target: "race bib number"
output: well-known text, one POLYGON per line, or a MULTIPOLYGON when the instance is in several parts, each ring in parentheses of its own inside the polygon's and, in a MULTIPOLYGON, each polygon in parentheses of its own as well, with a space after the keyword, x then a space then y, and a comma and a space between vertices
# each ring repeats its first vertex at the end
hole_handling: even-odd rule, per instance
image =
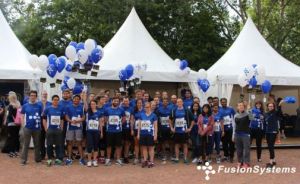
POLYGON ((119 125, 120 123, 120 117, 118 116, 109 116, 109 120, 108 121, 109 125, 119 125))
POLYGON ((175 127, 183 127, 183 129, 186 125, 186 120, 183 118, 177 118, 175 121, 175 127))
POLYGON ((163 126, 168 126, 169 128, 169 116, 165 117, 160 117, 162 127, 163 126))
MULTIPOLYGON (((72 117, 72 121, 76 120, 74 121, 76 121, 80 119, 80 115, 79 117, 72 117)), ((75 123, 77 124, 73 124, 73 126, 80 127, 82 125, 79 123, 75 123)))
POLYGON ((57 126, 61 124, 60 123, 61 117, 59 116, 51 116, 50 120, 50 124, 53 125, 57 126))
POLYGON ((224 125, 228 125, 232 124, 232 118, 228 117, 230 116, 225 116, 224 119, 224 125))
POLYGON ((220 130, 220 122, 215 122, 214 126, 214 130, 215 132, 219 132, 220 130))
POLYGON ((126 122, 129 122, 130 120, 130 114, 131 116, 130 112, 125 111, 126 118, 126 122))
POLYGON ((151 121, 147 120, 145 121, 141 121, 141 130, 150 130, 151 126, 151 121))
POLYGON ((139 120, 135 121, 135 129, 138 129, 139 127, 139 121, 137 121, 139 120))
POLYGON ((99 121, 95 120, 89 120, 88 125, 88 129, 93 130, 98 130, 99 128, 99 121))

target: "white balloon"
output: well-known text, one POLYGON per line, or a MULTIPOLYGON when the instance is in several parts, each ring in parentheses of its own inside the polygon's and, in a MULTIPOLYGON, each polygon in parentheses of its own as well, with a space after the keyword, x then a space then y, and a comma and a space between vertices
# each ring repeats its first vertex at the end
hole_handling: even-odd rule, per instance
POLYGON ((262 84, 265 80, 266 78, 265 73, 262 72, 260 73, 256 76, 256 81, 257 79, 258 84, 262 84))
POLYGON ((248 83, 248 80, 246 76, 244 75, 240 75, 238 78, 238 83, 241 87, 245 87, 248 83))
POLYGON ((191 71, 190 67, 186 67, 184 70, 185 74, 188 75, 189 75, 191 71))
POLYGON ((67 86, 71 89, 73 89, 75 87, 76 83, 76 82, 74 78, 70 78, 67 82, 67 86))
POLYGON ((199 79, 207 79, 207 71, 204 69, 200 69, 198 72, 199 79))
POLYGON ((81 49, 81 50, 78 51, 78 60, 83 64, 85 64, 87 62, 88 58, 88 54, 86 50, 81 49))
POLYGON ((249 81, 255 74, 255 69, 251 66, 247 67, 245 67, 243 73, 244 71, 244 74, 249 81))
POLYGON ((56 80, 57 79, 62 80, 64 79, 64 77, 63 73, 56 72, 58 73, 55 75, 56 80))
POLYGON ((65 53, 65 55, 72 61, 74 62, 76 59, 76 48, 74 46, 70 45, 66 48, 65 53))
POLYGON ((175 62, 177 66, 180 66, 180 59, 177 58, 173 61, 175 62))
POLYGON ((37 69, 38 63, 38 56, 33 54, 34 55, 30 55, 29 59, 29 63, 31 66, 31 67, 35 69, 36 67, 37 69))
POLYGON ((97 46, 95 40, 91 39, 87 39, 84 44, 84 47, 86 51, 88 54, 89 56, 91 54, 92 50, 96 48, 97 46))
POLYGON ((45 55, 41 55, 40 57, 39 55, 38 62, 38 67, 43 71, 45 71, 48 65, 49 65, 49 61, 47 56, 45 55))

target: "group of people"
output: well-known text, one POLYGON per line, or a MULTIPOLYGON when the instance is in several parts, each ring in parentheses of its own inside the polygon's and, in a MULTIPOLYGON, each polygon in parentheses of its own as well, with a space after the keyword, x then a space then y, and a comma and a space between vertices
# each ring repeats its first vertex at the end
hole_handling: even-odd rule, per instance
POLYGON ((279 127, 279 120, 280 107, 283 101, 278 104, 273 101, 267 102, 267 112, 263 109, 264 104, 258 100, 252 108, 244 101, 240 101, 235 108, 228 106, 227 98, 209 97, 206 104, 200 106, 200 99, 192 96, 191 90, 186 90, 181 99, 175 95, 170 95, 165 91, 161 92, 157 91, 153 99, 145 90, 136 90, 134 99, 122 95, 117 91, 111 99, 108 90, 98 96, 92 93, 87 96, 87 94, 73 95, 70 90, 64 90, 62 94, 62 99, 57 95, 53 95, 50 103, 46 91, 42 92, 41 100, 38 100, 38 92, 30 91, 28 102, 21 107, 16 95, 13 91, 9 93, 9 105, 4 108, 5 113, 4 122, 8 129, 7 146, 9 157, 17 157, 20 148, 19 137, 20 132, 21 148, 21 164, 26 166, 28 159, 28 151, 32 138, 34 147, 35 162, 40 162, 47 157, 47 165, 71 165, 77 156, 81 165, 92 166, 98 166, 99 162, 109 167, 114 159, 117 165, 129 164, 132 153, 134 158, 132 162, 134 165, 141 163, 142 167, 153 167, 155 155, 161 160, 163 164, 169 160, 174 163, 178 163, 182 157, 184 163, 189 164, 189 148, 192 148, 192 163, 201 164, 214 161, 219 164, 223 161, 233 162, 236 149, 238 167, 250 167, 250 147, 252 140, 256 138, 257 161, 261 163, 262 139, 266 138, 270 154, 270 161, 266 167, 273 167, 276 163, 275 159, 274 146, 279 127), (213 158, 214 149, 217 155, 213 158), (221 156, 221 146, 224 154, 221 156), (74 150, 78 153, 75 157, 74 150))

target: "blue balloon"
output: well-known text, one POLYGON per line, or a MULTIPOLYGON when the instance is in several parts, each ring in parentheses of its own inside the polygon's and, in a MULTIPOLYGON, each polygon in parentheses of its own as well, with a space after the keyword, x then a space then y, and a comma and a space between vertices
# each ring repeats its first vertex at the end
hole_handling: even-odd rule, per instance
POLYGON ((77 46, 77 42, 73 41, 72 41, 68 44, 74 47, 75 49, 77 46))
POLYGON ((296 102, 296 98, 293 96, 288 96, 284 98, 284 101, 287 103, 291 104, 296 102))
POLYGON ((63 84, 61 87, 61 91, 64 91, 68 89, 67 85, 63 84))
POLYGON ((127 75, 127 71, 125 70, 121 70, 119 73, 119 79, 122 81, 126 81, 128 79, 127 75))
POLYGON ((262 83, 261 88, 264 94, 269 93, 271 90, 272 86, 270 82, 271 81, 266 80, 262 83))
POLYGON ((56 65, 57 56, 54 54, 50 54, 48 57, 49 65, 52 64, 56 65))
POLYGON ((97 63, 101 60, 103 55, 102 56, 102 51, 100 49, 96 48, 92 50, 90 58, 92 62, 93 61, 95 63, 97 63))
POLYGON ((255 68, 256 68, 257 64, 252 64, 252 67, 255 68))
POLYGON ((50 64, 49 66, 48 64, 47 70, 47 74, 52 78, 56 75, 57 71, 57 69, 56 65, 52 64, 50 64))
POLYGON ((250 85, 254 88, 255 86, 256 88, 257 82, 257 81, 255 77, 254 76, 250 79, 249 84, 250 85))
POLYGON ((199 79, 197 81, 198 86, 201 88, 201 81, 203 80, 199 79))
POLYGON ((200 84, 200 88, 201 88, 203 92, 205 92, 209 89, 210 85, 209 81, 206 79, 202 79, 204 80, 201 80, 200 84))
POLYGON ((84 43, 83 42, 79 42, 76 46, 77 47, 75 47, 77 52, 82 49, 84 49, 84 43))
POLYGON ((93 67, 94 63, 92 61, 88 61, 83 65, 86 70, 91 70, 93 67))
POLYGON ((59 73, 62 72, 66 65, 66 61, 67 62, 64 57, 59 57, 58 59, 57 57, 56 63, 57 69, 59 73))
POLYGON ((75 61, 73 65, 75 68, 79 69, 81 65, 81 63, 79 61, 75 61))
POLYGON ((71 78, 68 76, 64 76, 63 84, 66 85, 67 85, 67 81, 71 78))
POLYGON ((181 60, 180 63, 180 69, 183 70, 187 67, 188 67, 188 62, 185 60, 181 60))
POLYGON ((127 73, 127 79, 128 79, 133 76, 134 70, 134 69, 133 65, 129 64, 130 65, 127 65, 125 69, 127 73))
POLYGON ((67 72, 71 72, 72 70, 72 65, 71 64, 67 64, 65 68, 65 69, 67 72))
POLYGON ((81 93, 84 87, 82 83, 80 82, 76 82, 75 86, 73 90, 73 94, 76 95, 81 93))

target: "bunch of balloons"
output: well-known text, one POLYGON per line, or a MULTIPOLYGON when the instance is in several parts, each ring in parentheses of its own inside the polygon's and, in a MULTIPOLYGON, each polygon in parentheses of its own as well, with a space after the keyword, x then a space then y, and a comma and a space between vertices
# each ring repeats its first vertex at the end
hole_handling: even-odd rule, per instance
POLYGON ((264 82, 266 73, 265 70, 265 68, 256 64, 252 64, 252 65, 243 69, 243 74, 241 74, 238 78, 238 83, 241 87, 245 87, 248 83, 249 87, 249 88, 253 88, 257 86, 258 84, 262 84, 264 82))
POLYGON ((65 75, 61 89, 63 91, 69 89, 73 90, 73 94, 80 94, 84 89, 84 85, 80 80, 76 80, 73 78, 66 76, 65 75))
POLYGON ((54 54, 50 54, 48 57, 45 55, 38 56, 34 54, 30 56, 29 60, 29 64, 34 68, 39 68, 42 72, 42 76, 46 76, 43 74, 47 74, 48 82, 53 83, 50 81, 55 81, 55 79, 62 81, 63 79, 64 83, 61 87, 61 89, 73 89, 74 94, 82 91, 83 85, 78 79, 76 83, 74 78, 69 78, 68 77, 73 70, 74 69, 83 69, 89 71, 93 69, 95 64, 99 63, 103 57, 103 50, 101 46, 96 44, 98 43, 92 39, 87 39, 84 43, 82 42, 77 43, 73 41, 71 41, 65 50, 65 56, 58 57, 54 54), (66 81, 69 81, 68 84, 66 81), (66 80, 66 76, 68 79, 66 80))
POLYGON ((201 69, 198 71, 198 75, 199 79, 198 78, 197 83, 199 87, 204 93, 209 89, 210 85, 210 83, 207 78, 207 71, 205 69, 201 69))
POLYGON ((287 103, 291 104, 296 102, 296 97, 292 96, 288 96, 284 98, 284 102, 287 103))
POLYGON ((124 82, 125 81, 129 79, 133 76, 134 72, 134 70, 135 70, 133 65, 131 64, 127 65, 124 70, 123 68, 119 73, 119 79, 124 82))
POLYGON ((181 76, 184 76, 190 74, 191 70, 189 66, 188 68, 188 62, 189 61, 185 60, 176 59, 174 60, 176 64, 179 68, 179 70, 182 71, 178 74, 181 76))

